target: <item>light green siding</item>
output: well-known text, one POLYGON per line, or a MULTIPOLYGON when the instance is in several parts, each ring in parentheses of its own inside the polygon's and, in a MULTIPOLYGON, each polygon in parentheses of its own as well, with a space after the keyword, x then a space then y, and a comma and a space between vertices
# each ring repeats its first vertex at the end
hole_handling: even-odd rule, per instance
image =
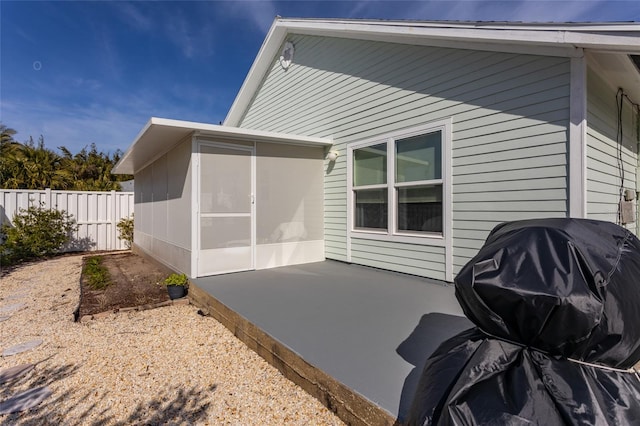
MULTIPOLYGON (((623 126, 622 168, 619 164, 616 138, 618 131, 618 121, 616 97, 616 89, 609 86, 593 70, 588 71, 588 95, 587 108, 588 116, 587 139, 587 213, 589 218, 614 222, 618 223, 618 206, 624 168, 624 189, 631 189, 638 192, 636 176, 638 161, 638 145, 636 125, 636 118, 631 105, 625 100, 623 104, 622 122, 623 126)), ((623 226, 635 232, 638 226, 634 223, 623 226)))
POLYGON ((445 281, 445 256, 443 248, 420 245, 399 244, 392 242, 353 238, 351 248, 351 258, 352 262, 374 267, 428 277, 445 281))
MULTIPOLYGON (((327 258, 347 260, 347 202, 346 147, 350 143, 452 117, 453 231, 453 269, 456 273, 481 246, 492 227, 505 220, 549 216, 567 216, 567 155, 570 67, 569 59, 563 58, 407 45, 359 40, 293 35, 288 39, 296 45, 293 63, 285 72, 275 60, 241 121, 240 127, 331 138, 341 155, 334 164, 326 163, 325 184, 325 237, 327 258)), ((445 248, 399 242, 383 242, 352 238, 352 262, 442 279, 445 269, 445 248)))

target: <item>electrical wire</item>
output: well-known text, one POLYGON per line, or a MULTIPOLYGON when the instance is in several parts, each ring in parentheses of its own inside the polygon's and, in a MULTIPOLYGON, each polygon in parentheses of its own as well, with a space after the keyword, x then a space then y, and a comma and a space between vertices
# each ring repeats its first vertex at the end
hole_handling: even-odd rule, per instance
MULTIPOLYGON (((626 94, 622 88, 618 88, 616 95, 617 117, 616 153, 617 158, 618 170, 620 177, 619 199, 618 208, 618 225, 622 225, 622 202, 624 199, 624 185, 625 175, 623 155, 624 134, 623 129, 623 110, 624 100, 627 100, 635 110, 636 114, 636 136, 638 144, 640 145, 640 104, 636 103, 626 94)), ((636 155, 640 155, 639 151, 636 155)))
POLYGON ((623 110, 624 92, 622 88, 618 88, 616 95, 617 117, 616 151, 617 162, 620 179, 619 196, 617 224, 622 226, 622 205, 624 189, 624 175, 623 148, 623 110))

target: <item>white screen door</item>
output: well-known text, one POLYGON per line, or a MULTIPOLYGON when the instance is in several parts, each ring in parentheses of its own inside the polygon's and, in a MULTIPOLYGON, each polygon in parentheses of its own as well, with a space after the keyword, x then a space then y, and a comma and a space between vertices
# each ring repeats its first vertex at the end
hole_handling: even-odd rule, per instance
POLYGON ((253 147, 233 147, 229 145, 202 145, 200 147, 200 198, 198 275, 202 276, 253 269, 253 197, 252 193, 253 171, 253 147))

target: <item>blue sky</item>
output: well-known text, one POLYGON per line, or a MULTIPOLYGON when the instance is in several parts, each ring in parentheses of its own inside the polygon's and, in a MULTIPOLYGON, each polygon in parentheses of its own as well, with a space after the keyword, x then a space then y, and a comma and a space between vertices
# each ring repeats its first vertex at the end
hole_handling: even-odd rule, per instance
POLYGON ((640 0, 608 1, 480 1, 292 1, 288 2, 268 1, 128 2, 60 1, 38 2, 1 0, 0 5, 0 122, 19 131, 15 139, 22 141, 44 135, 46 147, 53 148, 63 145, 75 152, 93 142, 103 151, 125 150, 151 116, 212 123, 216 124, 224 119, 262 43, 275 16, 444 20, 527 21, 640 21, 640 0))

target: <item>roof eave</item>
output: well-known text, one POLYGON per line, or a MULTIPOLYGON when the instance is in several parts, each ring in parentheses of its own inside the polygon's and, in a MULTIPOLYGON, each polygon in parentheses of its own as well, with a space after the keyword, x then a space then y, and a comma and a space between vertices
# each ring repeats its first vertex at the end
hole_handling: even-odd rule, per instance
POLYGON ((120 160, 114 167, 112 171, 113 174, 134 174, 170 150, 195 132, 198 136, 225 139, 298 145, 327 147, 333 145, 330 139, 262 131, 210 124, 152 117, 147 123, 120 160), (171 135, 160 143, 154 134, 166 134, 171 133, 171 135))

